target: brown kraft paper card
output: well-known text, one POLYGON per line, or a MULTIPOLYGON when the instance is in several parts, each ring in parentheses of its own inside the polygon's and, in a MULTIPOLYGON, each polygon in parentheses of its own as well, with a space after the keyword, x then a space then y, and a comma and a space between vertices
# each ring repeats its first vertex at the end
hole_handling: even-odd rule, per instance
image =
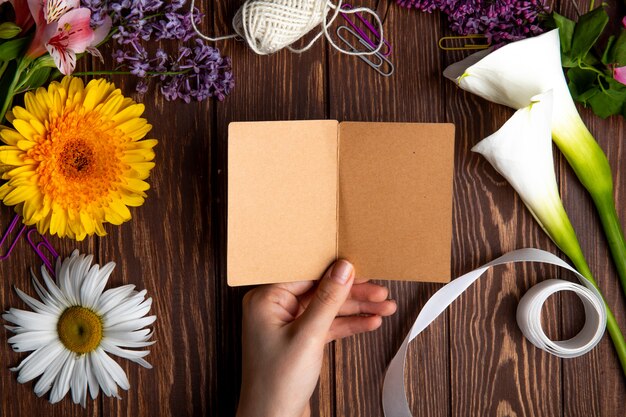
POLYGON ((454 126, 450 124, 337 122, 319 121, 243 122, 231 123, 229 127, 227 273, 229 285, 234 286, 319 279, 336 258, 344 258, 354 263, 358 278, 438 282, 448 282, 450 278, 452 219, 452 187, 454 152, 454 126))

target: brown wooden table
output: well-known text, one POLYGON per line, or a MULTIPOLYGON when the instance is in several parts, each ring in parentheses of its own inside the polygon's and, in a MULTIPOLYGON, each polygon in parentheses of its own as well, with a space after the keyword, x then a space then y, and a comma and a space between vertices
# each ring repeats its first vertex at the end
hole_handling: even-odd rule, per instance
MULTIPOLYGON (((160 140, 148 201, 133 213, 134 219, 120 227, 110 227, 106 238, 92 238, 78 244, 69 240, 51 239, 64 257, 75 247, 94 253, 100 262, 115 260, 118 265, 110 284, 134 283, 154 298, 156 342, 148 359, 155 367, 150 371, 120 360, 129 377, 132 389, 119 400, 100 397, 84 410, 66 398, 56 406, 34 395, 32 382, 21 386, 8 368, 17 364, 25 355, 12 352, 5 340, 0 345, 3 369, 0 374, 1 416, 29 417, 44 416, 233 416, 236 407, 240 380, 240 301, 247 288, 228 288, 225 278, 226 143, 228 122, 251 120, 329 119, 367 121, 454 122, 457 128, 454 188, 453 276, 458 276, 511 249, 532 246, 559 254, 509 186, 481 156, 469 152, 472 145, 500 127, 513 111, 462 92, 440 75, 445 67, 465 55, 460 52, 445 52, 437 48, 437 40, 448 32, 445 17, 403 9, 389 1, 362 1, 363 5, 376 8, 385 21, 386 34, 394 47, 395 74, 386 80, 356 58, 339 55, 323 41, 303 55, 281 52, 268 57, 257 57, 237 41, 219 43, 224 54, 232 57, 237 84, 233 94, 222 103, 213 101, 189 105, 164 101, 160 94, 145 96, 146 115, 154 127, 152 135, 160 140)), ((517 303, 523 293, 546 274, 557 277, 562 271, 533 265, 499 268, 471 288, 420 336, 410 348, 406 370, 407 392, 415 416, 607 416, 623 416, 626 384, 608 335, 594 351, 578 359, 562 360, 538 350, 524 339, 514 320, 517 303)), ((380 393, 385 369, 420 308, 441 285, 386 282, 400 309, 379 331, 329 344, 319 389, 313 399, 314 416, 382 416, 380 393)), ((565 203, 590 265, 622 328, 626 330, 625 303, 593 205, 561 155, 556 152, 557 174, 565 203)), ((626 224, 626 124, 621 117, 603 120, 584 110, 582 116, 607 153, 615 174, 616 192, 622 223, 626 224)), ((1 264, 0 306, 24 306, 13 291, 14 285, 33 294, 27 268, 40 262, 23 241, 12 256, 1 264)), ((543 312, 550 337, 571 337, 581 326, 581 307, 574 297, 563 295, 551 299, 543 312)), ((200 5, 207 15, 204 30, 225 33, 240 1, 205 1, 200 5)), ((134 79, 117 76, 115 80, 127 95, 134 92, 134 79)), ((564 14, 575 15, 570 1, 562 0, 553 5, 564 14)), ((2 225, 9 222, 12 210, 1 209, 2 225)))

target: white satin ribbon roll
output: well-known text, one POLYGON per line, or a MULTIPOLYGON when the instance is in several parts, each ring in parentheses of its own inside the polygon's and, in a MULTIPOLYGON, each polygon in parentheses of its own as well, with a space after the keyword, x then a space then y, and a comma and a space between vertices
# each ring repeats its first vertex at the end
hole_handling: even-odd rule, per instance
POLYGON ((521 299, 517 311, 517 321, 524 335, 537 347, 559 357, 570 358, 580 356, 588 352, 598 344, 604 334, 606 323, 606 311, 602 297, 593 284, 564 261, 549 252, 531 248, 512 251, 450 282, 435 293, 426 303, 417 317, 409 333, 389 365, 384 380, 382 399, 385 417, 412 417, 406 396, 404 381, 404 367, 409 343, 438 317, 455 300, 471 285, 491 267, 504 264, 520 262, 537 262, 555 265, 573 272, 584 286, 563 280, 553 279, 544 281, 531 288, 521 299), (549 296, 560 291, 574 291, 583 302, 586 318, 584 328, 571 339, 564 341, 552 341, 545 334, 541 326, 541 308, 549 296))

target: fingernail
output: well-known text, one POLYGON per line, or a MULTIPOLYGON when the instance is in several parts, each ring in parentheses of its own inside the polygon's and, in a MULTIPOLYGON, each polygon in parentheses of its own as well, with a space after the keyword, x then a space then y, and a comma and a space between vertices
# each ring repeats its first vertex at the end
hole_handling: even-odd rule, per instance
POLYGON ((345 284, 348 280, 352 274, 353 268, 352 264, 347 261, 343 260, 338 260, 333 266, 331 273, 331 278, 335 280, 341 284, 345 284))

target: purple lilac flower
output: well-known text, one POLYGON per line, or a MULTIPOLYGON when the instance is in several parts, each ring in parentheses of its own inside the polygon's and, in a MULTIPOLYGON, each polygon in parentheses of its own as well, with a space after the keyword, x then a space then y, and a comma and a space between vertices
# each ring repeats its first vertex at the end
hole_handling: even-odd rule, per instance
POLYGON ((548 8, 545 4, 545 0, 397 0, 398 4, 405 7, 412 8, 431 13, 438 10, 448 15, 451 30, 461 35, 480 34, 486 35, 489 41, 496 44, 504 42, 513 41, 542 33, 543 29, 539 26, 538 21, 540 14, 548 12, 548 8))
MULTIPOLYGON (((136 89, 138 93, 144 94, 148 91, 150 79, 160 83, 159 89, 167 100, 179 99, 188 103, 194 100, 200 101, 213 97, 223 101, 234 86, 230 59, 222 56, 219 50, 208 45, 198 38, 190 45, 185 43, 196 37, 191 21, 191 15, 186 5, 186 0, 175 0, 168 2, 157 0, 81 0, 82 5, 92 10, 92 26, 99 26, 106 15, 110 15, 113 22, 112 37, 117 46, 112 56, 119 69, 127 71, 139 78, 136 89), (171 56, 159 47, 153 52, 145 47, 149 41, 168 41, 175 40, 184 42, 175 56, 171 56)), ((199 24, 203 18, 197 8, 194 14, 195 23, 199 24)))

